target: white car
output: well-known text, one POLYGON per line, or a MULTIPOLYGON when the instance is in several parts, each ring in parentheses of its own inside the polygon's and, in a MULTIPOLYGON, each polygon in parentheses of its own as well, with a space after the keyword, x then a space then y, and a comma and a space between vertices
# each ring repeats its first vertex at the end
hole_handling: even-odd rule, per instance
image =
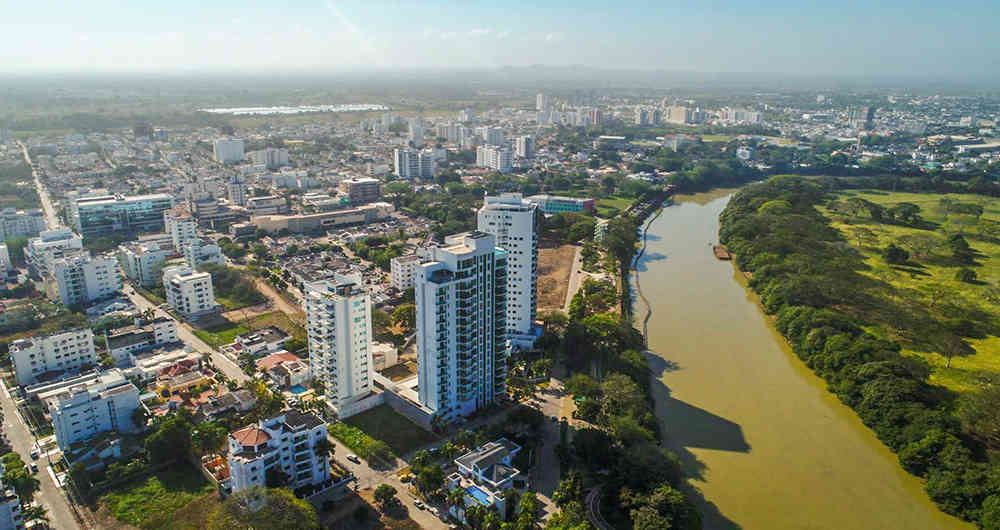
POLYGON ((346 459, 354 463, 359 464, 360 464, 360 459, 356 456, 352 454, 346 456, 346 459))

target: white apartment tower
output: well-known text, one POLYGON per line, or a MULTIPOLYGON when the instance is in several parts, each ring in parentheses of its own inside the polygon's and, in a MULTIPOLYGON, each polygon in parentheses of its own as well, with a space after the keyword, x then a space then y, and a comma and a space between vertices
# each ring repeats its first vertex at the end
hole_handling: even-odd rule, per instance
POLYGON ((0 276, 6 277, 8 271, 12 269, 12 265, 11 260, 8 249, 6 244, 0 243, 0 276))
POLYGON ((226 186, 228 198, 232 204, 239 206, 245 206, 247 201, 248 187, 246 183, 246 179, 241 175, 233 175, 230 179, 226 186))
POLYGON ((13 365, 16 379, 19 385, 28 385, 36 383, 40 377, 49 378, 67 373, 74 374, 85 368, 96 365, 97 360, 92 331, 88 328, 79 328, 46 335, 17 340, 9 344, 9 355, 13 365))
POLYGON ((78 251, 52 262, 50 275, 46 280, 47 293, 53 300, 58 299, 63 305, 68 307, 77 304, 88 304, 93 301, 112 297, 121 291, 123 284, 118 265, 118 261, 112 257, 91 257, 87 251, 78 251))
POLYGON ((470 232, 446 237, 444 246, 427 249, 428 261, 420 265, 414 274, 417 322, 418 394, 420 403, 446 421, 470 414, 492 403, 505 392, 507 367, 506 320, 507 252, 496 247, 494 235, 478 232, 470 232))
POLYGON ((181 254, 187 242, 197 238, 197 221, 187 209, 178 207, 164 212, 164 220, 165 232, 170 236, 176 251, 181 254))
POLYGON ((496 236, 496 246, 507 251, 507 305, 506 318, 508 338, 514 346, 529 347, 534 343, 534 325, 537 315, 537 288, 538 242, 537 235, 538 209, 536 205, 524 200, 520 193, 505 193, 499 196, 486 196, 482 207, 478 212, 477 219, 478 231, 496 236))
POLYGON ((287 409, 275 417, 261 420, 257 423, 230 433, 228 439, 228 457, 233 493, 255 486, 267 487, 267 471, 276 467, 288 477, 288 487, 293 490, 307 486, 327 487, 331 481, 330 467, 325 456, 316 447, 327 439, 327 424, 314 413, 287 409))
POLYGON ((137 428, 132 419, 133 412, 139 407, 139 389, 128 380, 120 369, 116 368, 101 372, 94 371, 72 378, 45 385, 36 386, 28 389, 30 394, 35 394, 46 406, 50 414, 58 445, 62 450, 68 451, 72 443, 90 439, 101 433, 112 431, 120 433, 134 432, 137 428))
POLYGON ((536 110, 540 112, 546 112, 550 110, 550 102, 547 96, 543 93, 538 93, 536 97, 536 110))
POLYGON ((188 266, 174 266, 163 270, 163 283, 165 290, 168 304, 186 318, 193 319, 216 311, 217 304, 214 298, 214 293, 211 275, 207 272, 196 272, 188 266))
POLYGON ((371 393, 373 380, 371 307, 370 296, 359 273, 346 274, 335 274, 334 279, 307 283, 305 287, 310 366, 313 377, 324 384, 324 398, 340 413, 341 408, 371 393))
POLYGON ((433 178, 436 171, 436 162, 432 153, 410 149, 394 149, 394 173, 397 177, 410 179, 415 178, 433 178))
POLYGON ((509 148, 494 146, 483 146, 477 148, 477 156, 476 165, 480 167, 484 167, 492 169, 500 173, 508 173, 512 171, 513 165, 513 154, 509 148))
POLYGON ((244 141, 241 139, 218 139, 214 141, 213 151, 215 160, 220 163, 225 164, 241 162, 244 157, 244 141))
POLYGON ((424 144, 424 130, 422 118, 413 118, 409 120, 408 140, 415 148, 422 148, 424 144))

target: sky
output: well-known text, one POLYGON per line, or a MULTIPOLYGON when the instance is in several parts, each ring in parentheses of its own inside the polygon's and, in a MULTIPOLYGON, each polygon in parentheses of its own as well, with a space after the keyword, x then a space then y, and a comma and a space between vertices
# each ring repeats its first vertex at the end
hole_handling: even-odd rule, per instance
POLYGON ((529 2, 338 0, 253 1, 213 0, 121 1, 89 0, 17 2, 7 0, 0 11, 0 72, 120 72, 217 71, 278 72, 418 68, 490 68, 537 65, 725 73, 768 73, 859 76, 890 75, 977 76, 1000 73, 1000 11, 992 0, 969 0, 960 4, 924 0, 838 1, 784 0, 620 1, 562 0, 529 2))

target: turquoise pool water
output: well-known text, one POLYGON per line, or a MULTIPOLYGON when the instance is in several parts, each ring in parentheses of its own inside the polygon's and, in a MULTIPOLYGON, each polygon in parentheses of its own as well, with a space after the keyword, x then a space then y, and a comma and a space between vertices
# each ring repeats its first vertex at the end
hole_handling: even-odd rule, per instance
POLYGON ((298 395, 307 392, 307 389, 301 385, 296 384, 290 387, 289 386, 289 391, 294 394, 298 395))
POLYGON ((489 494, 480 488, 473 485, 474 486, 469 486, 465 489, 466 493, 474 498, 478 502, 484 506, 490 506, 490 498, 489 494))

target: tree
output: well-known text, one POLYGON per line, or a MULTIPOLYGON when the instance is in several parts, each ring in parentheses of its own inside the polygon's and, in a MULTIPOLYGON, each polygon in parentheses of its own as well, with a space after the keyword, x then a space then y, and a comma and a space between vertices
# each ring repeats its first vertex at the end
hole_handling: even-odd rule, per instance
POLYGON ((877 235, 873 230, 866 227, 852 227, 850 231, 860 247, 872 247, 878 244, 879 239, 877 235))
POLYGON ((419 489, 425 493, 432 493, 440 489, 444 483, 444 473, 439 463, 421 468, 416 477, 416 483, 419 489))
POLYGON ((207 530, 226 530, 252 528, 256 530, 280 530, 292 528, 299 530, 318 530, 320 526, 318 516, 314 508, 309 502, 295 497, 290 490, 282 488, 267 489, 258 486, 235 493, 224 502, 209 516, 207 530))
POLYGON ((887 263, 893 265, 898 265, 905 264, 909 259, 909 253, 903 249, 894 244, 890 244, 886 248, 883 253, 884 258, 887 263))
POLYGON ((228 435, 228 430, 221 424, 217 422, 207 421, 198 424, 192 433, 191 438, 192 445, 197 452, 203 454, 213 452, 222 447, 226 442, 228 435))
POLYGON ((992 449, 1000 449, 1000 385, 990 384, 980 391, 964 394, 959 402, 958 411, 958 416, 966 432, 992 449))
POLYGON ((2 457, 2 462, 4 470, 3 477, 3 482, 12 487, 20 499, 22 503, 30 503, 35 492, 39 489, 40 483, 30 472, 20 456, 15 452, 9 452, 2 457))
POLYGON ((414 303, 405 303, 398 306, 394 311, 392 315, 393 321, 401 325, 408 330, 412 330, 415 326, 416 322, 416 308, 414 303))
POLYGON ((961 234, 952 235, 948 240, 949 246, 956 261, 963 264, 974 264, 975 252, 961 234))
POLYGON ((431 460, 431 456, 429 451, 425 449, 422 449, 415 452, 411 460, 411 467, 416 468, 421 468, 425 467, 430 464, 431 460))
POLYGON ((904 235, 899 237, 896 242, 901 246, 908 250, 913 256, 919 259, 929 257, 933 251, 941 245, 941 240, 935 236, 930 234, 922 234, 917 233, 904 235))
POLYGON ((373 495, 375 500, 384 511, 387 506, 393 504, 397 501, 396 497, 397 491, 393 486, 382 482, 375 490, 373 495))
POLYGON ((289 485, 291 477, 280 468, 280 466, 275 466, 266 470, 265 477, 265 483, 268 488, 283 488, 289 485))
POLYGON ((160 422, 156 431, 146 439, 145 448, 151 463, 157 464, 182 458, 187 455, 191 448, 191 437, 192 425, 183 414, 177 414, 160 422))
POLYGON ((976 281, 977 275, 975 271, 969 268, 962 268, 956 271, 955 278, 957 280, 966 283, 973 283, 976 281))
POLYGON ((25 521, 39 521, 45 523, 49 523, 48 513, 45 507, 40 505, 36 506, 32 505, 24 508, 22 513, 25 521))

